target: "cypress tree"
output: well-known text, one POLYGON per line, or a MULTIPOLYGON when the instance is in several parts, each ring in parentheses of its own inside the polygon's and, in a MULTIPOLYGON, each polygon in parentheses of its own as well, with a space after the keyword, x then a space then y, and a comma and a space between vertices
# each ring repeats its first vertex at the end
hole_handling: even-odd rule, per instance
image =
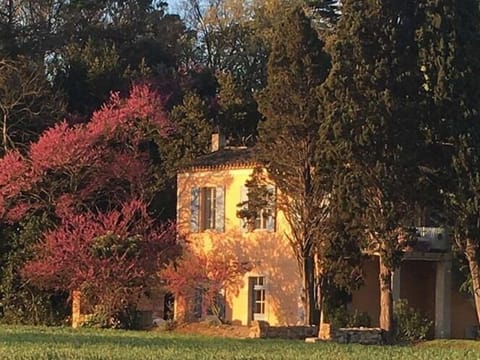
POLYGON ((469 265, 472 287, 478 319, 480 323, 480 162, 480 82, 480 18, 479 3, 475 0, 444 0, 440 1, 426 0, 423 12, 426 23, 419 33, 419 40, 422 45, 421 64, 424 74, 424 86, 427 90, 430 99, 431 119, 429 126, 433 146, 443 149, 443 163, 431 165, 437 175, 434 179, 438 187, 438 195, 444 197, 447 223, 452 226, 456 246, 465 256, 469 265))
POLYGON ((392 273, 399 264, 402 248, 409 237, 414 236, 411 226, 415 189, 418 178, 418 148, 424 141, 420 130, 421 120, 418 115, 418 97, 422 95, 421 73, 417 63, 418 53, 415 41, 417 14, 417 0, 360 1, 347 0, 342 3, 342 16, 338 25, 337 37, 331 51, 332 61, 332 70, 322 89, 322 112, 325 119, 320 129, 319 157, 321 165, 318 170, 331 178, 331 188, 350 204, 344 211, 350 212, 352 224, 361 228, 359 240, 369 252, 379 256, 380 310, 379 326, 389 334, 393 329, 392 273))
POLYGON ((259 125, 259 135, 257 147, 259 160, 265 165, 269 174, 279 190, 277 198, 277 207, 283 211, 291 228, 289 239, 298 262, 299 271, 303 279, 303 299, 306 324, 313 324, 315 316, 315 294, 314 261, 315 232, 319 225, 318 205, 322 197, 318 195, 319 188, 313 176, 315 164, 315 147, 318 134, 319 120, 317 115, 318 103, 317 89, 325 79, 329 69, 329 59, 323 50, 324 44, 317 36, 301 6, 285 6, 273 21, 271 51, 269 56, 267 86, 258 96, 259 109, 265 118, 259 125))

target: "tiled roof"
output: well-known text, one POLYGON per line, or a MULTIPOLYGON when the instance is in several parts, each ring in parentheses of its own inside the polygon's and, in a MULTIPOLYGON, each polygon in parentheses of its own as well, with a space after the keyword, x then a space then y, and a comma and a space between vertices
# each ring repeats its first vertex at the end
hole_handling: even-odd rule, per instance
POLYGON ((248 167, 255 166, 257 162, 255 161, 254 154, 254 148, 240 147, 227 147, 217 151, 198 157, 190 163, 183 167, 180 171, 185 172, 191 170, 207 170, 214 169, 237 168, 248 167))

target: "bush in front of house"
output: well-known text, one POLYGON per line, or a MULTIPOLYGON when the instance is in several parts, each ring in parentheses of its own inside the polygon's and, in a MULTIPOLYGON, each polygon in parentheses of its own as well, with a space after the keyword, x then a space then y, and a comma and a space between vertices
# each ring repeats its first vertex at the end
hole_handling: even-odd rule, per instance
POLYGON ((433 325, 433 322, 420 312, 409 305, 407 299, 402 299, 395 301, 394 306, 395 336, 395 340, 399 342, 412 342, 426 340, 428 332, 433 325))

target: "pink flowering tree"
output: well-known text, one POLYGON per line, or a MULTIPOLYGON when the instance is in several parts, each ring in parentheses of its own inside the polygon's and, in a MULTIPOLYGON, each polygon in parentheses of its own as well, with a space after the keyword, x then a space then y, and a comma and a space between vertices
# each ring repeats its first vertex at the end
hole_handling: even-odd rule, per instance
POLYGON ((128 98, 123 99, 116 93, 112 94, 110 101, 92 116, 91 121, 85 124, 70 126, 65 122, 59 124, 43 133, 37 142, 31 144, 26 155, 13 151, 0 160, 0 220, 16 222, 28 213, 36 211, 60 212, 68 206, 78 210, 95 209, 109 210, 116 207, 123 202, 133 198, 147 199, 151 194, 152 172, 150 156, 144 145, 155 136, 167 137, 174 128, 163 110, 160 96, 145 86, 138 86, 133 88, 128 98))
POLYGON ((25 154, 14 151, 7 153, 0 161, 0 222, 14 224, 39 215, 48 217, 50 226, 44 229, 37 244, 31 244, 29 257, 21 272, 25 280, 40 287, 63 291, 82 290, 90 304, 107 304, 111 312, 118 311, 121 304, 134 305, 167 261, 178 254, 174 227, 170 224, 159 225, 148 214, 147 205, 155 193, 155 171, 149 146, 155 137, 167 137, 175 129, 167 117, 160 96, 146 85, 133 87, 128 97, 122 99, 118 93, 113 93, 110 99, 87 123, 71 126, 63 122, 44 132, 37 142, 31 144, 25 154))
POLYGON ((113 210, 106 213, 95 213, 88 211, 81 214, 64 213, 60 225, 54 229, 45 233, 43 239, 33 247, 37 256, 26 264, 22 271, 23 275, 38 286, 56 290, 68 291, 81 290, 84 304, 95 305, 101 304, 104 312, 111 317, 119 313, 127 306, 134 306, 150 287, 158 282, 158 272, 166 262, 178 255, 179 249, 173 224, 157 225, 149 216, 145 204, 137 199, 124 204, 119 210, 113 210))
POLYGON ((202 252, 192 252, 190 251, 185 253, 181 259, 171 263, 163 269, 160 275, 166 283, 166 287, 180 302, 187 319, 197 311, 200 317, 203 317, 209 312, 221 318, 221 306, 228 292, 236 293, 243 284, 242 279, 244 274, 251 269, 250 264, 245 262, 239 262, 235 256, 229 253, 213 252, 206 253, 202 252))

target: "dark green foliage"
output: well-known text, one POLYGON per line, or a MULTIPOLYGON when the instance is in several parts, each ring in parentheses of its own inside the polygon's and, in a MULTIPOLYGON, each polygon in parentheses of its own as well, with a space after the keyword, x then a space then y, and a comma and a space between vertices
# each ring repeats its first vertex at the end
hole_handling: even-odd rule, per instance
POLYGON ((314 321, 315 295, 314 264, 313 260, 315 244, 324 214, 321 205, 324 195, 321 183, 313 176, 315 164, 314 157, 319 120, 317 115, 318 103, 317 89, 325 79, 329 69, 329 58, 323 51, 323 42, 318 38, 302 8, 298 6, 285 6, 274 20, 270 55, 268 63, 268 76, 267 87, 258 95, 259 110, 266 119, 259 124, 259 137, 257 147, 257 152, 260 162, 265 165, 269 175, 279 190, 277 205, 285 214, 292 231, 290 241, 304 280, 304 304, 307 324, 314 321))
POLYGON ((243 84, 230 73, 224 73, 218 72, 216 76, 218 83, 218 112, 216 115, 215 121, 222 130, 232 145, 252 145, 256 132, 256 127, 261 116, 258 111, 256 102, 253 97, 253 91, 257 89, 251 87, 251 84, 243 84))
POLYGON ((196 29, 198 50, 197 61, 213 72, 217 83, 215 103, 218 107, 214 120, 224 134, 231 145, 251 145, 255 141, 256 128, 261 116, 258 110, 254 94, 265 86, 266 80, 266 67, 269 50, 269 40, 265 35, 270 29, 271 17, 264 12, 264 2, 257 3, 245 1, 226 0, 205 2, 201 0, 185 0, 186 21, 190 28, 196 29))
POLYGON ((342 16, 338 26, 335 43, 332 49, 332 70, 322 90, 322 112, 326 118, 320 129, 319 161, 323 166, 319 170, 327 179, 328 175, 334 192, 339 192, 349 205, 342 209, 354 215, 354 223, 364 228, 359 234, 369 250, 380 254, 381 271, 382 305, 384 319, 388 324, 381 322, 381 326, 391 327, 391 312, 390 273, 398 264, 400 252, 411 232, 410 227, 419 174, 417 165, 424 141, 421 126, 418 98, 423 95, 422 84, 423 78, 417 63, 417 48, 415 40, 415 31, 417 19, 417 1, 399 1, 368 2, 348 1, 342 2, 342 16))
MULTIPOLYGON (((176 167, 184 165, 198 156, 206 154, 210 151, 210 147, 211 135, 213 131, 212 112, 205 100, 195 93, 186 93, 181 104, 175 106, 170 113, 170 117, 176 128, 174 134, 170 137, 160 146, 162 150, 167 150, 165 154, 168 158, 167 164, 175 165, 176 167)), ((172 168, 169 176, 175 176, 177 169, 172 168)))
POLYGON ((44 217, 32 217, 26 221, 14 226, 3 225, 0 234, 0 322, 26 324, 43 324, 58 325, 63 323, 69 311, 68 294, 56 293, 41 290, 30 284, 20 276, 19 271, 25 262, 33 256, 31 247, 41 235, 43 230, 50 227, 52 223, 44 217))
POLYGON ((478 2, 474 0, 464 1, 447 0, 436 2, 427 0, 424 12, 426 20, 419 39, 422 43, 422 67, 424 71, 424 86, 431 98, 430 105, 432 120, 429 127, 433 146, 443 149, 443 163, 434 163, 430 166, 435 170, 432 176, 445 203, 446 219, 452 227, 457 248, 465 254, 471 274, 471 280, 477 311, 477 315, 480 322, 480 199, 479 193, 480 185, 480 106, 478 101, 480 90, 478 79, 480 75, 480 15, 478 2))
POLYGON ((274 216, 275 206, 275 194, 271 186, 268 186, 268 180, 262 168, 255 168, 250 178, 246 181, 245 186, 247 190, 247 200, 237 204, 238 209, 237 212, 237 217, 245 220, 245 226, 254 226, 256 219, 263 215, 264 216, 274 216))
POLYGON ((127 237, 123 239, 119 236, 115 234, 105 234, 107 235, 100 236, 94 239, 91 246, 91 250, 93 255, 101 259, 106 259, 115 256, 121 256, 124 258, 129 259, 139 255, 140 250, 138 246, 138 242, 141 241, 141 237, 142 236, 138 235, 127 237))
POLYGON ((70 113, 87 115, 97 108, 109 98, 111 91, 126 91, 130 85, 130 81, 134 79, 129 77, 124 66, 120 61, 120 57, 114 44, 102 43, 101 47, 97 42, 90 40, 85 45, 71 44, 66 47, 62 55, 62 61, 66 62, 65 72, 51 64, 50 69, 56 73, 55 81, 59 86, 63 87, 68 99, 70 99, 68 109, 70 113))
POLYGON ((96 306, 91 314, 88 315, 85 321, 81 326, 85 328, 117 329, 140 330, 145 330, 146 324, 142 322, 142 312, 141 312, 130 306, 125 306, 122 310, 117 312, 112 317, 111 311, 101 306, 96 306))
POLYGON ((183 96, 183 101, 172 109, 169 116, 174 125, 175 129, 173 133, 166 139, 158 136, 155 141, 155 147, 158 157, 154 175, 156 180, 155 187, 159 192, 153 201, 153 210, 157 211, 157 216, 163 219, 170 219, 175 217, 176 201, 176 176, 179 169, 187 164, 197 157, 210 152, 210 147, 211 135, 213 131, 212 116, 212 110, 206 102, 197 93, 189 92, 183 96), (161 199, 161 203, 156 201, 161 199))
MULTIPOLYGON (((180 43, 189 36, 178 16, 166 15, 163 8, 155 9, 148 4, 135 1, 122 9, 123 14, 118 14, 118 22, 114 20, 105 24, 100 19, 108 9, 99 8, 93 17, 95 22, 85 18, 85 28, 78 27, 63 34, 72 36, 66 39, 65 46, 54 54, 54 59, 60 59, 57 65, 53 61, 51 70, 55 75, 55 82, 65 90, 69 99, 69 110, 75 114, 87 116, 107 99, 111 91, 127 91, 133 82, 137 82, 146 78, 159 77, 165 78, 172 73, 182 58, 180 43)), ((76 16, 79 9, 71 9, 71 16, 76 16)))
POLYGON ((399 342, 413 342, 421 340, 426 340, 428 333, 434 324, 435 323, 427 318, 417 310, 409 306, 407 299, 400 299, 395 302, 394 307, 395 333, 395 339, 399 342))
POLYGON ((347 310, 345 306, 341 306, 333 310, 328 317, 328 322, 333 325, 334 329, 336 329, 344 327, 348 327, 352 328, 357 327, 371 327, 372 320, 368 314, 364 312, 359 312, 356 310, 352 313, 347 310))

